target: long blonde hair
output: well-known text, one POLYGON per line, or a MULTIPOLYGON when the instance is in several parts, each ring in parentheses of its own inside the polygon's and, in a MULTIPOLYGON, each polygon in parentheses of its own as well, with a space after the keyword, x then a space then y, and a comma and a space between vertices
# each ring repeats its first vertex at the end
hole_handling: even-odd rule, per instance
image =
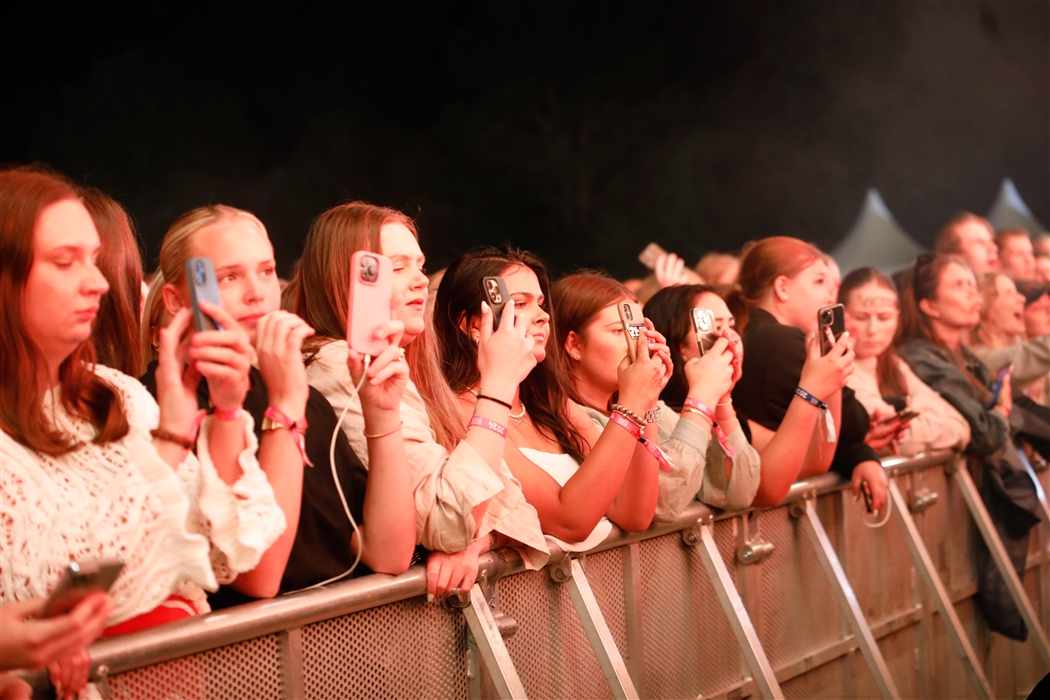
MULTIPOLYGON (((309 229, 298 269, 288 287, 289 294, 285 297, 288 310, 298 315, 315 329, 316 335, 304 344, 304 351, 309 353, 332 341, 345 339, 348 310, 348 291, 351 278, 351 256, 358 250, 381 253, 380 230, 385 223, 401 223, 418 239, 418 233, 414 220, 398 211, 361 202, 352 202, 331 208, 317 217, 309 229)), ((423 333, 405 347, 411 379, 423 398, 438 443, 450 451, 463 439, 465 432, 453 394, 441 371, 437 345, 432 325, 427 323, 423 333)))
POLYGON ((190 257, 189 252, 190 243, 194 234, 205 227, 223 220, 244 219, 255 225, 268 241, 267 230, 260 220, 252 213, 226 205, 211 205, 191 210, 178 217, 165 234, 160 251, 159 266, 146 299, 141 327, 142 361, 144 365, 157 359, 157 349, 154 340, 154 334, 172 320, 163 302, 162 291, 166 284, 171 284, 177 288, 183 288, 186 282, 185 261, 190 257))

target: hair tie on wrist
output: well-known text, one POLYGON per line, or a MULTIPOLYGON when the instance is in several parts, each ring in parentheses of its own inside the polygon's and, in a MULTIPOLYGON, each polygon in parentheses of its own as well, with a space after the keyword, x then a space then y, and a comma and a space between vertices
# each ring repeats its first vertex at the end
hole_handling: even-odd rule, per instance
POLYGON ((506 406, 507 410, 512 410, 515 408, 505 401, 498 399, 494 397, 487 396, 483 394, 478 394, 478 401, 484 400, 489 401, 500 404, 502 406, 506 406))
POLYGON ((736 450, 732 446, 722 427, 718 424, 715 411, 699 400, 692 398, 686 398, 684 402, 683 408, 692 408, 710 420, 718 441, 726 455, 731 458, 736 455, 736 450))
POLYGON ((308 426, 305 416, 297 421, 293 421, 285 414, 275 407, 271 406, 265 410, 261 428, 264 432, 277 429, 286 429, 290 431, 305 464, 312 467, 314 466, 307 454, 305 447, 305 432, 308 426))

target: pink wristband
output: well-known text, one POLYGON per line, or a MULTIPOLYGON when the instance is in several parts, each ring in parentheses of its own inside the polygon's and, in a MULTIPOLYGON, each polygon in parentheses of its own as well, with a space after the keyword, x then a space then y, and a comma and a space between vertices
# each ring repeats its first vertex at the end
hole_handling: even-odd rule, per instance
POLYGON ((505 439, 507 431, 506 427, 490 419, 475 415, 469 420, 468 427, 474 426, 481 427, 496 433, 505 439))
POLYGON ((642 436, 640 427, 618 412, 614 412, 610 414, 610 420, 628 431, 650 454, 658 463, 663 471, 671 472, 671 467, 666 457, 656 444, 642 436))
POLYGON ((212 408, 214 415, 220 420, 224 422, 231 422, 238 419, 240 417, 240 413, 243 409, 243 405, 239 405, 235 408, 230 410, 224 410, 217 407, 212 408))
POLYGON ((714 410, 705 404, 694 398, 685 398, 684 405, 699 411, 712 422, 712 426, 718 440, 726 455, 731 458, 736 455, 736 451, 729 442, 724 430, 718 424, 714 410))
POLYGON ((307 454, 305 446, 305 432, 308 427, 308 423, 305 416, 297 421, 293 421, 285 414, 275 407, 269 406, 264 413, 264 416, 268 418, 276 424, 290 431, 295 441, 304 463, 308 466, 312 467, 314 466, 307 454))

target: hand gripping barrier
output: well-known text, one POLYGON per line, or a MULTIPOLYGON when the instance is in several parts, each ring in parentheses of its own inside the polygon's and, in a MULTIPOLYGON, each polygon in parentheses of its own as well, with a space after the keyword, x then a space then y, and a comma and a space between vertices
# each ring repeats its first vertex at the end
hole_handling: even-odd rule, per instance
MULTIPOLYGON (((885 459, 893 519, 879 530, 864 527, 864 509, 833 474, 797 482, 781 507, 722 513, 695 502, 674 522, 657 524, 644 533, 615 533, 589 553, 569 556, 554 546, 546 572, 527 571, 512 549, 485 554, 475 588, 444 605, 425 604, 425 570, 417 566, 402 576, 369 576, 98 642, 92 646, 92 678, 105 698, 566 697, 657 698, 690 697, 1024 697, 1050 668, 1045 632, 1050 614, 1050 540, 1046 521, 1034 529, 1024 577, 1013 571, 964 463, 952 453, 885 459), (973 543, 983 536, 1031 633, 1021 645, 989 632, 973 603, 977 580, 973 543)), ((1030 470, 1047 516, 1045 494, 1049 473, 1030 470)), ((23 674, 38 689, 47 689, 46 672, 23 674)))

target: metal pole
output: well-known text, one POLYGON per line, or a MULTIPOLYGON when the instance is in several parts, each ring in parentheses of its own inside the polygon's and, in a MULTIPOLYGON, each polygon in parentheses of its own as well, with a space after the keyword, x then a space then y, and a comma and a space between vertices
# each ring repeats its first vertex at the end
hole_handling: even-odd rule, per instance
POLYGON ((895 518, 898 522, 914 561, 925 584, 932 595, 953 644, 980 699, 989 700, 993 697, 992 690, 973 648, 963 628, 950 598, 938 574, 905 501, 895 481, 891 479, 889 486, 889 495, 895 518))
POLYGON ((624 584, 624 596, 627 640, 628 670, 640 697, 646 697, 645 684, 641 569, 638 543, 632 543, 622 548, 622 557, 624 584))
POLYGON ((1033 638, 1045 668, 1050 669, 1050 647, 1020 580, 1006 552, 974 483, 965 465, 954 470, 953 477, 957 484, 983 537, 1019 611, 1033 638))
POLYGON ((504 642, 491 610, 479 584, 475 583, 470 591, 468 604, 463 611, 474 640, 488 670, 499 697, 505 699, 526 697, 525 691, 504 642))
POLYGON ((588 581, 578 560, 574 558, 569 561, 570 575, 564 583, 568 588, 571 599, 613 694, 619 700, 637 700, 639 696, 613 638, 588 581))
POLYGON ((811 542, 850 626, 856 641, 866 661, 883 698, 889 699, 900 697, 894 683, 849 582, 819 518, 814 505, 815 498, 811 497, 804 500, 804 506, 796 506, 799 518, 811 542))
POLYGON ((699 533, 698 538, 693 532, 685 533, 687 543, 694 544, 703 563, 736 637, 761 696, 767 700, 783 698, 784 696, 742 600, 723 561, 712 533, 710 522, 699 524, 699 533))

